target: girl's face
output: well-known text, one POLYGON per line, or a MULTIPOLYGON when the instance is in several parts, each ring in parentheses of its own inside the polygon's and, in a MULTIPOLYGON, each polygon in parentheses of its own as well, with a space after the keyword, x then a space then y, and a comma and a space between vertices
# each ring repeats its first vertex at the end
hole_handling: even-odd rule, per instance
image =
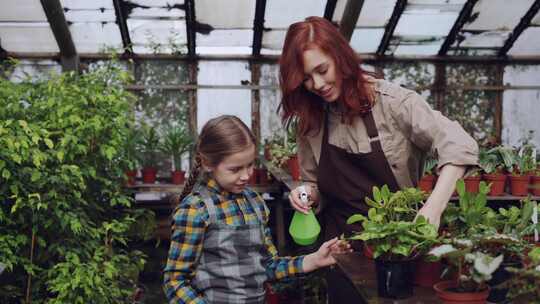
POLYGON ((206 167, 211 170, 211 175, 224 190, 234 193, 239 193, 244 190, 250 177, 253 173, 256 153, 254 144, 249 147, 249 148, 231 155, 227 157, 215 167, 206 167))
POLYGON ((319 48, 304 50, 303 57, 304 74, 305 76, 303 84, 307 90, 321 97, 328 102, 334 102, 340 97, 341 91, 340 85, 336 75, 336 68, 334 60, 329 56, 323 53, 319 48))

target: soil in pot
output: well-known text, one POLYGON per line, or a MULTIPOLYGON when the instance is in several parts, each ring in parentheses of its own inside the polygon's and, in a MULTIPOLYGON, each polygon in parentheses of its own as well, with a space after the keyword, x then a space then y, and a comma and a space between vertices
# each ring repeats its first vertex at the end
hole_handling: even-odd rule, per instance
POLYGON ((410 298, 413 294, 414 272, 414 261, 410 260, 404 261, 388 261, 377 259, 375 261, 377 281, 378 293, 380 297, 399 299, 410 298))
POLYGON ((489 287, 483 291, 475 292, 458 292, 456 287, 456 281, 443 281, 442 282, 436 283, 433 287, 436 292, 438 296, 444 304, 482 304, 486 303, 487 298, 489 294, 489 287))

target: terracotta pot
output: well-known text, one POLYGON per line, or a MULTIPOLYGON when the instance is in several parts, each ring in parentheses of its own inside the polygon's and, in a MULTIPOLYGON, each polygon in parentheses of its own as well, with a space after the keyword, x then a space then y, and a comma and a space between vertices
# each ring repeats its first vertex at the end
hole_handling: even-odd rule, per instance
POLYGON ((137 170, 127 170, 125 173, 127 177, 127 181, 126 182, 128 186, 132 186, 135 185, 136 182, 137 170))
POLYGON ((176 171, 171 171, 171 182, 176 185, 179 185, 184 183, 185 179, 185 171, 179 170, 174 170, 176 171))
POLYGON ((300 169, 298 159, 296 155, 293 156, 292 156, 287 160, 287 164, 289 171, 290 174, 293 180, 297 181, 300 180, 300 169))
POLYGON ((143 183, 155 183, 156 179, 157 171, 157 169, 152 167, 146 167, 142 169, 142 175, 143 183))
POLYGON ((486 303, 487 298, 489 294, 489 287, 482 291, 478 292, 461 292, 449 291, 453 288, 456 288, 457 285, 455 281, 441 281, 443 282, 436 283, 433 287, 437 295, 442 301, 442 303, 449 304, 455 304, 459 303, 466 304, 482 304, 486 303))
POLYGON ((472 193, 478 193, 479 191, 479 186, 481 179, 481 177, 479 176, 471 176, 464 179, 465 187, 466 191, 472 193))
POLYGON ((485 181, 492 184, 490 190, 489 195, 494 196, 500 196, 504 194, 504 191, 506 179, 506 175, 502 174, 485 174, 483 177, 485 181))
POLYGON ((540 196, 540 176, 532 176, 531 179, 531 193, 536 196, 540 196))
POLYGON ((527 196, 528 194, 528 189, 530 177, 530 175, 511 175, 510 178, 510 184, 511 194, 515 196, 527 196))
POLYGON ((429 262, 422 259, 418 259, 420 260, 415 261, 415 271, 414 284, 418 286, 427 287, 432 287, 436 283, 440 281, 443 269, 444 268, 441 262, 429 262))
POLYGON ((418 182, 418 188, 423 191, 427 193, 430 193, 433 189, 434 184, 435 180, 435 176, 433 175, 424 175, 418 182))

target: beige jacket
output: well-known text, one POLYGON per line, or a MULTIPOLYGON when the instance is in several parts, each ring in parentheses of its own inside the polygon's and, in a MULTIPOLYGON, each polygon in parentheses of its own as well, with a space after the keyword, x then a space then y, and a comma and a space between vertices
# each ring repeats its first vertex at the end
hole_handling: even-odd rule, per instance
MULTIPOLYGON (((431 150, 436 152, 438 156, 438 170, 446 164, 477 166, 478 158, 478 146, 476 142, 457 122, 449 120, 438 111, 433 110, 425 100, 415 92, 383 80, 374 80, 374 88, 377 96, 377 100, 372 110, 383 150, 400 188, 413 186, 422 173, 423 161, 427 152, 431 150)), ((340 111, 331 107, 329 119, 329 143, 346 150, 351 153, 369 153, 371 149, 365 125, 360 117, 356 118, 351 125, 342 122, 340 111)), ((317 169, 320 156, 323 131, 323 126, 317 135, 298 138, 298 154, 300 163, 302 179, 307 182, 317 182, 317 169)))

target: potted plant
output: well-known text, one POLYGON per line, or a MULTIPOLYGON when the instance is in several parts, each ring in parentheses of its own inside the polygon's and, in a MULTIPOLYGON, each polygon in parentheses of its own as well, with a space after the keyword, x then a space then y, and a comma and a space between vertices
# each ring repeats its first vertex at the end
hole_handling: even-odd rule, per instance
POLYGON ((373 199, 366 197, 366 202, 370 207, 367 216, 360 214, 352 215, 346 223, 351 224, 361 222, 364 230, 353 234, 348 240, 363 240, 367 246, 372 248, 376 266, 379 295, 383 297, 398 298, 404 298, 412 296, 413 290, 413 260, 428 250, 437 238, 437 231, 435 227, 427 222, 425 218, 421 216, 415 220, 418 210, 422 207, 425 193, 415 188, 408 188, 392 193, 386 185, 381 188, 373 187, 373 199))
POLYGON ((423 191, 427 193, 430 193, 433 189, 435 181, 434 169, 436 168, 437 164, 437 160, 433 155, 429 154, 427 158, 425 160, 423 166, 423 171, 422 176, 419 180, 418 183, 418 187, 423 191))
POLYGON ((128 163, 128 167, 125 172, 127 177, 127 185, 131 186, 135 185, 138 168, 140 166, 141 160, 140 154, 138 150, 138 145, 141 139, 141 135, 139 130, 135 128, 130 128, 127 132, 125 146, 125 157, 128 163))
POLYGON ((508 272, 512 273, 513 275, 510 280, 507 281, 506 286, 509 290, 508 297, 515 303, 540 303, 540 289, 537 287, 540 286, 540 247, 537 247, 528 253, 528 258, 531 262, 526 265, 522 268, 517 268, 511 267, 507 268, 508 272))
POLYGON ((501 145, 502 146, 497 146, 488 150, 480 150, 479 159, 480 166, 485 173, 483 177, 486 181, 490 182, 491 186, 489 195, 494 196, 499 196, 504 194, 506 178, 506 172, 511 171, 514 163, 513 153, 512 149, 501 145))
POLYGON ((297 157, 297 147, 296 142, 289 141, 284 139, 282 142, 274 142, 270 145, 270 149, 271 159, 270 163, 275 166, 279 168, 286 166, 293 180, 300 180, 300 169, 297 157))
POLYGON ((530 177, 536 169, 536 150, 532 144, 524 144, 519 150, 514 152, 514 165, 511 172, 510 179, 510 186, 512 195, 519 196, 526 196, 528 193, 528 189, 530 177))
POLYGON ((481 174, 481 169, 477 168, 470 171, 464 179, 465 187, 466 191, 472 193, 478 193, 479 191, 479 187, 481 179, 482 179, 481 174))
POLYGON ((188 131, 184 127, 178 126, 172 126, 166 129, 163 140, 160 145, 160 149, 163 153, 172 157, 173 163, 173 167, 171 171, 171 182, 177 185, 183 183, 185 178, 185 171, 181 170, 181 166, 182 156, 191 149, 193 144, 193 140, 188 131))
POLYGON ((504 257, 503 255, 493 256, 482 251, 482 246, 478 239, 474 238, 448 238, 441 241, 444 243, 432 249, 428 254, 436 259, 445 259, 450 267, 455 273, 454 279, 437 283, 433 286, 438 296, 444 303, 486 303, 490 289, 486 282, 492 278, 492 275, 501 264, 504 257))
POLYGON ((156 180, 157 171, 158 155, 158 148, 160 145, 160 140, 157 131, 153 128, 146 125, 142 125, 140 130, 142 131, 141 140, 139 143, 139 149, 141 153, 142 159, 142 175, 144 183, 154 183, 156 180))
POLYGON ((530 184, 531 189, 531 193, 536 196, 540 196, 540 165, 537 165, 537 168, 531 177, 531 186, 530 184))

